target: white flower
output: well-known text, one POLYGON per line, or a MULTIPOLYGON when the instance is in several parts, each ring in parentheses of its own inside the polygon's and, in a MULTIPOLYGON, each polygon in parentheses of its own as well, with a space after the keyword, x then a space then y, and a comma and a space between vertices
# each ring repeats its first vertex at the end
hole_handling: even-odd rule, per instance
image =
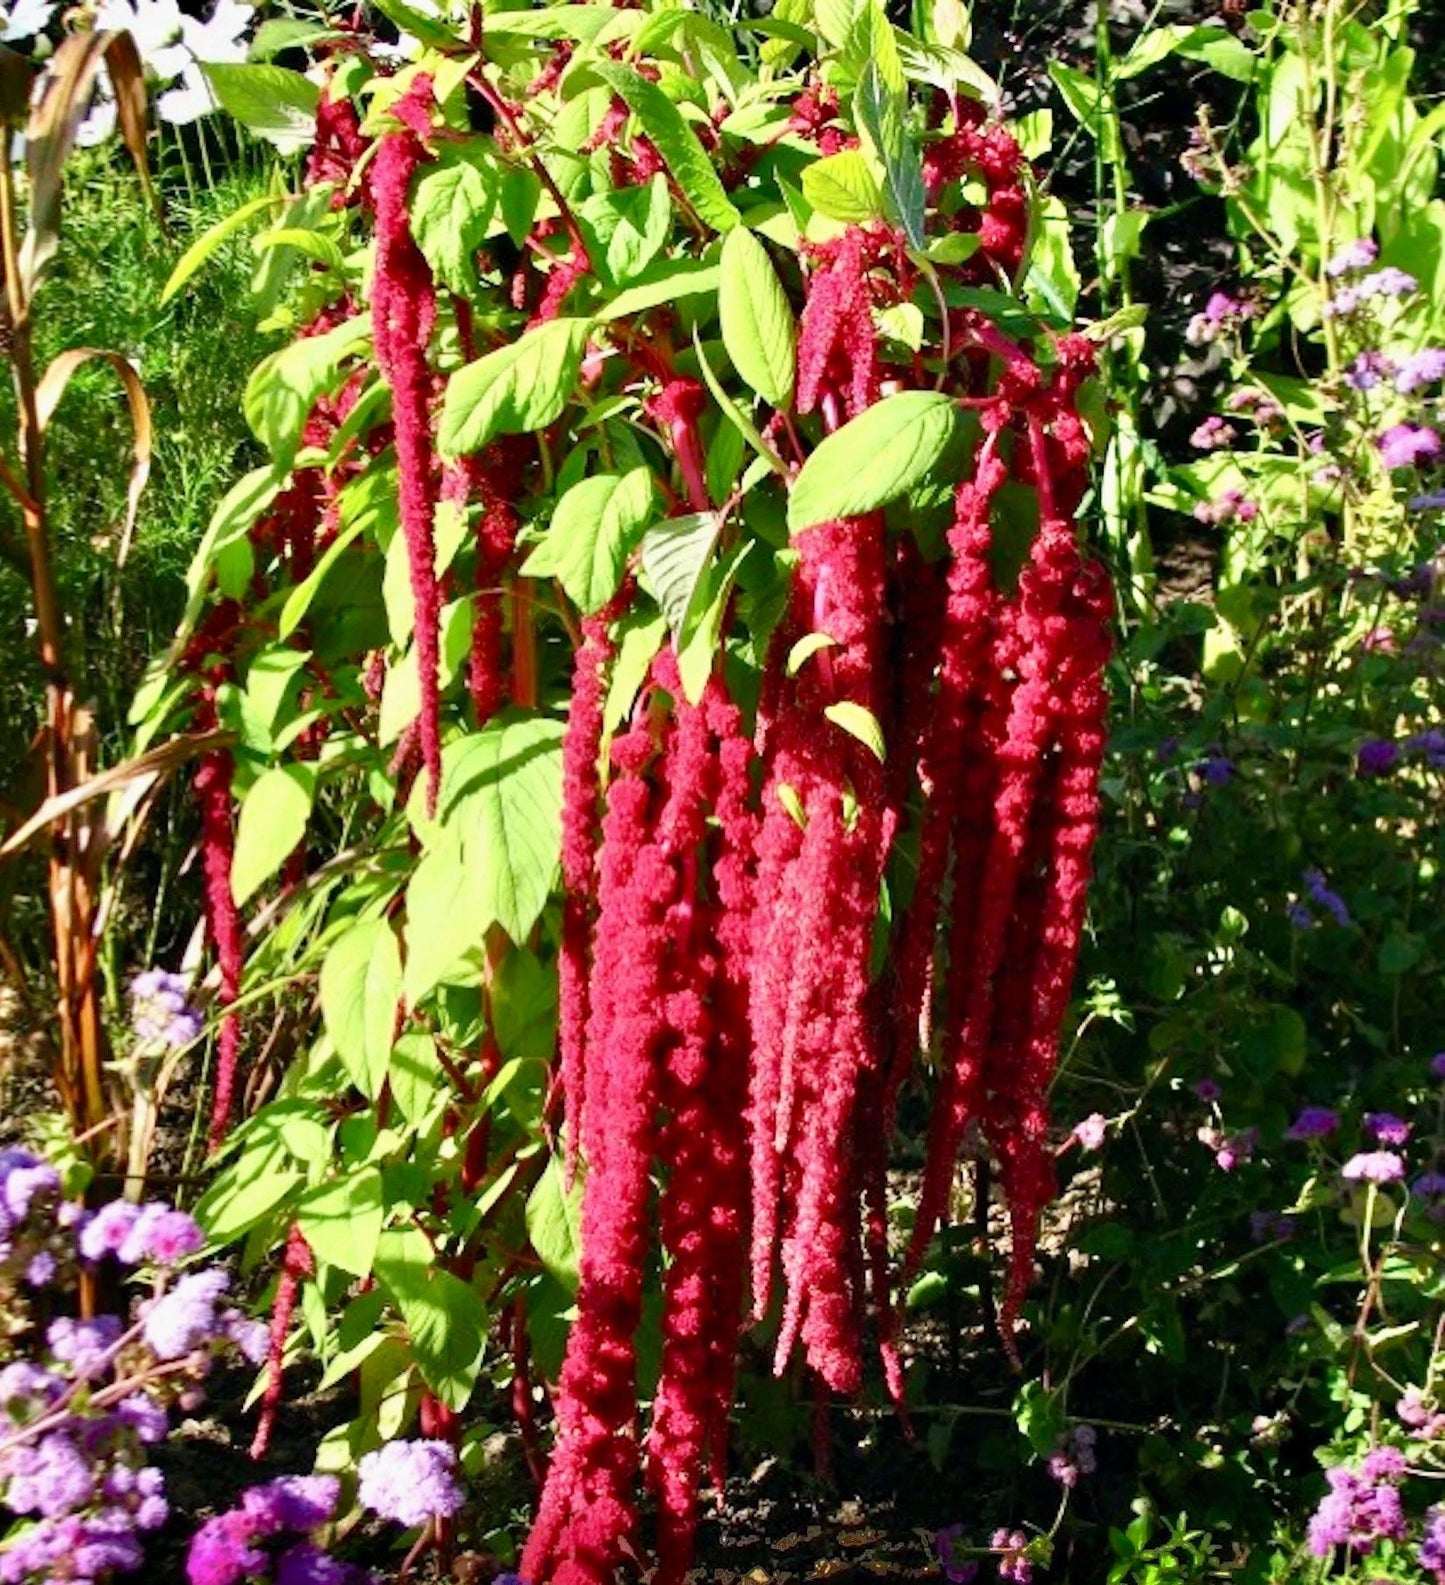
POLYGON ((216 108, 216 101, 204 74, 196 62, 187 62, 180 75, 180 84, 159 95, 156 101, 156 113, 161 120, 172 125, 186 125, 198 120, 216 108))
POLYGON ((0 41, 9 42, 34 36, 44 30, 57 7, 53 0, 15 0, 0 32, 0 41))
POLYGON ((186 47, 197 61, 211 63, 232 63, 245 61, 247 57, 246 35, 255 16, 252 8, 235 0, 216 0, 211 16, 204 24, 189 17, 183 18, 181 24, 182 37, 186 47))
POLYGON ((97 29, 124 30, 131 34, 141 59, 148 71, 166 81, 175 75, 182 65, 171 48, 181 36, 182 18, 177 0, 116 0, 102 0, 93 23, 97 29))

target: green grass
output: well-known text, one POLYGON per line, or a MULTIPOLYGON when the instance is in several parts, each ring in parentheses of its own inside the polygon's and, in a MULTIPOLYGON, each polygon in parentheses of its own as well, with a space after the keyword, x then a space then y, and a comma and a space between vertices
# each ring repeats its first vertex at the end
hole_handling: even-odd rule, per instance
MULTIPOLYGON (((69 175, 60 254, 36 301, 37 360, 42 367, 68 346, 118 350, 136 363, 151 404, 154 435, 152 467, 129 556, 118 564, 132 441, 127 405, 113 372, 98 363, 83 367, 71 382, 48 433, 51 522, 57 578, 71 629, 71 662, 81 693, 94 707, 108 759, 122 752, 128 701, 151 655, 166 643, 182 605, 185 571, 216 500, 252 458, 252 444, 240 413, 240 395, 249 369, 267 349, 252 320, 247 282, 255 260, 246 235, 226 245, 176 299, 161 307, 160 291, 185 245, 266 186, 265 164, 257 157, 235 161, 211 183, 162 181, 168 235, 147 208, 133 170, 115 151, 78 153, 69 175)), ((13 568, 4 566, 0 578, 0 797, 10 803, 26 798, 18 779, 41 711, 40 675, 27 629, 29 590, 13 568)), ((7 383, 0 401, 0 444, 14 457, 14 400, 7 383)), ((7 499, 3 509, 8 527, 20 527, 7 499)))

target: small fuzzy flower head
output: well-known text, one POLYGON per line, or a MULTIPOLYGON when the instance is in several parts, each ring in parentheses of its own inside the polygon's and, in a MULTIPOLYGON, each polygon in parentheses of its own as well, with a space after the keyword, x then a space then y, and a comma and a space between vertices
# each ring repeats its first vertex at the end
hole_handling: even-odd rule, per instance
POLYGON ((1361 238, 1346 244, 1329 259, 1325 266, 1326 275, 1336 279, 1348 274, 1368 269, 1378 256, 1378 246, 1371 238, 1361 238))
POLYGON ((1216 1080, 1209 1078, 1202 1078, 1194 1086, 1194 1094, 1199 1101, 1205 1104, 1212 1104, 1218 1101, 1222 1095, 1222 1089, 1216 1080))
POLYGON ((1344 376, 1347 384, 1358 391, 1365 392, 1374 389, 1391 374, 1393 367, 1391 361, 1378 351, 1368 350, 1358 354, 1344 376))
POLYGON ((59 1195, 61 1186, 58 1171, 48 1163, 21 1148, 0 1150, 0 1242, 8 1241, 30 1215, 37 1202, 48 1201, 59 1195))
POLYGON ((1070 1135, 1084 1152, 1096 1151, 1101 1148, 1107 1136, 1107 1119, 1100 1113, 1096 1112, 1088 1116, 1075 1125, 1070 1135))
POLYGON ((1396 1414, 1401 1423, 1412 1430, 1417 1430, 1428 1423, 1432 1416, 1432 1411, 1429 1404, 1418 1387, 1410 1386, 1396 1403, 1396 1414))
POLYGON ((1214 1148, 1216 1166, 1222 1171, 1231 1172, 1238 1166, 1252 1159, 1258 1140, 1257 1129, 1248 1128, 1226 1136, 1214 1148))
POLYGON ((1312 1555, 1328 1559, 1338 1547, 1363 1553, 1382 1539, 1401 1540, 1405 1534, 1405 1521, 1392 1460, 1382 1461, 1378 1473, 1372 1477, 1359 1470, 1339 1466, 1326 1472, 1329 1490, 1308 1524, 1308 1542, 1312 1555))
POLYGON ((1297 1116, 1284 1136, 1287 1140, 1298 1141, 1326 1138, 1340 1127, 1339 1115, 1330 1108, 1315 1106, 1306 1106, 1297 1116))
POLYGON ((1378 777, 1387 775, 1396 768, 1399 758, 1398 744, 1386 739, 1368 739, 1360 744, 1356 754, 1356 765, 1358 774, 1364 777, 1378 777))
POLYGON ((1436 1504, 1425 1513, 1425 1526, 1418 1550, 1418 1560, 1422 1570, 1433 1576, 1438 1585, 1445 1580, 1445 1504, 1436 1504))
POLYGON ((1309 895, 1319 907, 1329 913, 1342 928, 1349 926, 1351 921, 1347 906, 1339 895, 1330 888, 1322 871, 1313 867, 1304 872, 1303 879, 1309 895))
POLYGON ((229 1286, 229 1276, 221 1269, 211 1268, 183 1275, 168 1292, 142 1305, 142 1336, 156 1357, 163 1361, 177 1360, 215 1344, 222 1332, 222 1323, 216 1308, 229 1286))
POLYGON ((1434 461, 1442 454, 1441 436, 1432 428, 1400 422, 1377 436, 1376 445, 1385 466, 1392 470, 1416 467, 1434 461))
POLYGON ((1011 1532, 1005 1528, 1001 1528, 992 1533, 989 1546, 1002 1554, 999 1560, 999 1580, 1012 1581, 1016 1585, 1031 1585, 1033 1577, 1033 1564, 1027 1553, 1028 1538, 1024 1532, 1016 1530, 1011 1532))
POLYGON ((1400 1449, 1390 1445, 1384 1445, 1371 1449, 1362 1462, 1360 1471, 1363 1478, 1372 1483, 1384 1481, 1398 1481, 1405 1476, 1408 1467, 1406 1457, 1400 1449))
POLYGON ((174 1050, 188 1045, 200 1035, 203 1021, 188 1005, 186 979, 156 968, 136 975, 130 983, 131 1022, 138 1044, 151 1051, 174 1050))
POLYGON ((1408 1141, 1411 1131, 1411 1125, 1396 1115, 1386 1112, 1366 1113, 1363 1121, 1364 1129, 1377 1143, 1388 1146, 1402 1146, 1408 1141))
POLYGON ((358 1466, 360 1501, 365 1507, 385 1518, 412 1528, 436 1518, 454 1515, 462 1506, 462 1493, 456 1477, 456 1452, 449 1444, 436 1440, 393 1441, 362 1457, 358 1466))
POLYGON ((1235 297, 1221 291, 1215 291, 1208 299, 1203 310, 1192 317, 1186 330, 1186 340, 1192 345, 1204 345, 1236 331, 1257 313, 1257 306, 1249 300, 1235 297))
POLYGON ((1360 1152, 1349 1159, 1340 1171, 1345 1181, 1371 1183, 1379 1185, 1401 1182, 1405 1176, 1405 1163, 1399 1155, 1390 1151, 1360 1152))
POLYGON ((1210 415, 1195 428, 1190 437, 1190 443, 1195 449, 1210 451, 1232 446, 1239 438, 1239 431, 1220 415, 1210 415))
POLYGON ((1445 348, 1427 348, 1408 356, 1399 362, 1394 375, 1395 388, 1400 394, 1411 395, 1428 385, 1435 384, 1445 378, 1445 348))
POLYGON ((242 1496, 242 1511, 251 1516, 266 1534, 286 1532, 305 1534, 335 1519, 340 1493, 340 1483, 338 1477, 326 1475, 294 1476, 279 1477, 248 1490, 242 1496))
POLYGON ((1259 509, 1258 504, 1244 495, 1240 490, 1231 488, 1226 490, 1217 498, 1211 501, 1198 503, 1193 510, 1193 515, 1197 521, 1210 526, 1226 526, 1236 522, 1247 524, 1257 517, 1259 509))
POLYGON ((1210 754, 1196 764, 1195 769, 1207 786, 1222 787, 1229 784, 1235 773, 1235 766, 1233 761, 1223 754, 1215 752, 1210 754))
POLYGON ((1387 266, 1362 278, 1355 288, 1359 301, 1367 301, 1380 297, 1399 299, 1411 295, 1419 289, 1419 282, 1415 277, 1393 266, 1387 266))
POLYGON ((74 1380, 91 1379, 102 1370, 108 1361, 107 1356, 122 1335, 122 1322, 116 1315, 100 1315, 91 1320, 76 1320, 69 1317, 60 1317, 51 1322, 46 1332, 46 1342, 53 1359, 69 1366, 74 1380))
POLYGON ((980 1573, 980 1565, 974 1559, 955 1559, 955 1548, 962 1539, 964 1527, 960 1524, 955 1524, 938 1532, 934 1539, 934 1546, 944 1578, 951 1585, 973 1585, 980 1573))
POLYGON ((1094 1426, 1083 1424, 1071 1428, 1062 1435, 1059 1445, 1049 1457, 1047 1465, 1050 1476, 1067 1488, 1072 1489, 1082 1477, 1094 1474, 1097 1470, 1097 1432, 1094 1426))

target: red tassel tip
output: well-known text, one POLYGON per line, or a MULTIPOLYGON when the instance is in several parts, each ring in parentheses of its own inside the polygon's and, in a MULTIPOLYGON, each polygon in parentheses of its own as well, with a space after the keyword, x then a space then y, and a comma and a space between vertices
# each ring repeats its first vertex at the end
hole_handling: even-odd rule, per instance
POLYGON ((797 409, 805 414, 817 409, 828 391, 847 399, 847 416, 854 416, 877 400, 880 376, 876 334, 870 305, 881 292, 869 276, 893 240, 887 231, 853 226, 838 239, 809 249, 814 261, 799 331, 797 409))
POLYGON ((435 570, 433 519, 436 498, 429 407, 432 381, 426 351, 435 318, 435 296, 430 270, 410 234, 407 201, 411 177, 424 155, 415 127, 427 130, 432 94, 430 78, 421 74, 391 112, 408 125, 408 131, 382 136, 369 174, 376 215, 376 251, 372 299, 374 339, 378 365, 392 389, 393 419, 399 478, 399 516, 406 542, 414 606, 414 631, 421 696, 420 729, 422 756, 428 777, 428 812, 434 814, 441 774, 439 672, 440 595, 435 570))
POLYGON ((208 932, 215 947, 220 971, 219 1005, 224 1010, 219 1032, 216 1085, 208 1141, 210 1150, 219 1147, 229 1126, 234 1108, 240 1037, 239 1017, 231 1008, 239 995, 243 958, 243 932, 231 885, 234 833, 231 787, 234 766, 229 751, 217 750, 203 755, 192 783, 201 813, 201 847, 204 882, 204 908, 208 932))
POLYGON ((315 1276, 315 1267, 312 1252, 298 1225, 293 1223, 288 1234, 272 1310, 265 1385, 259 1422, 250 1450, 250 1458, 259 1460, 267 1454, 283 1392, 283 1365, 286 1342, 302 1280, 315 1276))

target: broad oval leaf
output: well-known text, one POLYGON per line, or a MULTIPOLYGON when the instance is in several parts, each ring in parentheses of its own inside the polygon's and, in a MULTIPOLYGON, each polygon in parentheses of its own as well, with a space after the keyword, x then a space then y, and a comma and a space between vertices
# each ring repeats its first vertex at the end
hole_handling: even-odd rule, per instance
POLYGON ((689 613, 721 531, 722 520, 719 514, 710 512, 686 515, 655 524, 644 536, 642 542, 643 569, 676 641, 683 635, 689 613))
POLYGON ((922 480, 946 450, 959 420, 955 401, 939 392, 901 392, 881 400, 823 440, 798 473, 790 496, 788 510, 789 532, 796 534, 819 523, 867 513, 898 499, 922 480))
POLYGON ((632 69, 613 61, 590 62, 591 69, 627 103, 656 147, 680 189, 699 217, 708 225, 723 233, 739 224, 739 216, 699 139, 663 90, 632 69))
POLYGON ((379 1094, 388 1072, 397 1005, 402 993, 402 968, 396 936, 385 920, 357 921, 331 946, 320 972, 320 997, 325 1024, 344 1067, 363 1094, 373 1101, 379 1094))
POLYGON ((414 240, 436 278, 454 292, 465 295, 476 286, 475 251, 489 234, 501 187, 501 173, 487 145, 443 143, 436 159, 422 168, 410 196, 409 212, 414 240))
POLYGON ((363 1166, 308 1191, 298 1201, 295 1215, 308 1242, 319 1259, 356 1277, 370 1277, 383 1221, 382 1177, 376 1168, 363 1166))
POLYGON ((582 318, 559 318, 528 331, 517 340, 465 366, 451 377, 444 396, 438 445, 445 456, 456 457, 478 451, 500 434, 523 433, 545 427, 559 416, 575 384, 592 321, 582 318))
POLYGON ((316 117, 321 89, 303 74, 268 64, 236 63, 207 63, 201 68, 222 107, 242 125, 283 152, 297 152, 314 142, 316 117))
POLYGON ((884 208, 881 187, 873 164, 860 150, 852 149, 819 159, 806 167, 802 174, 802 194, 814 210, 832 219, 847 223, 862 223, 883 218, 884 208))
POLYGON ((618 589, 628 560, 653 512, 653 489, 650 471, 641 466, 622 476, 602 475, 584 479, 572 487, 558 502, 543 540, 535 548, 520 571, 533 577, 555 576, 568 595, 584 613, 591 614, 607 603, 618 589))
POLYGON ((793 313, 776 272, 761 242, 741 225, 728 233, 722 246, 719 309, 724 347, 742 379, 774 408, 785 409, 792 404, 796 371, 796 329, 793 313))
POLYGON ((356 316, 323 333, 295 341, 265 358, 250 374, 242 400, 244 415, 257 438, 268 448, 278 466, 290 466, 300 446, 303 428, 318 398, 338 381, 343 362, 366 346, 370 333, 369 319, 356 316))
POLYGON ((303 838, 313 805, 317 771, 312 764, 296 763, 267 769, 254 783, 241 803, 230 881, 237 906, 245 903, 281 866, 303 838))
POLYGON ((554 1156, 550 1160, 528 1198, 525 1213, 527 1231, 534 1250, 545 1269, 571 1292, 576 1292, 579 1280, 579 1268, 582 1183, 576 1180, 569 1191, 565 1183, 565 1172, 561 1160, 554 1156))

